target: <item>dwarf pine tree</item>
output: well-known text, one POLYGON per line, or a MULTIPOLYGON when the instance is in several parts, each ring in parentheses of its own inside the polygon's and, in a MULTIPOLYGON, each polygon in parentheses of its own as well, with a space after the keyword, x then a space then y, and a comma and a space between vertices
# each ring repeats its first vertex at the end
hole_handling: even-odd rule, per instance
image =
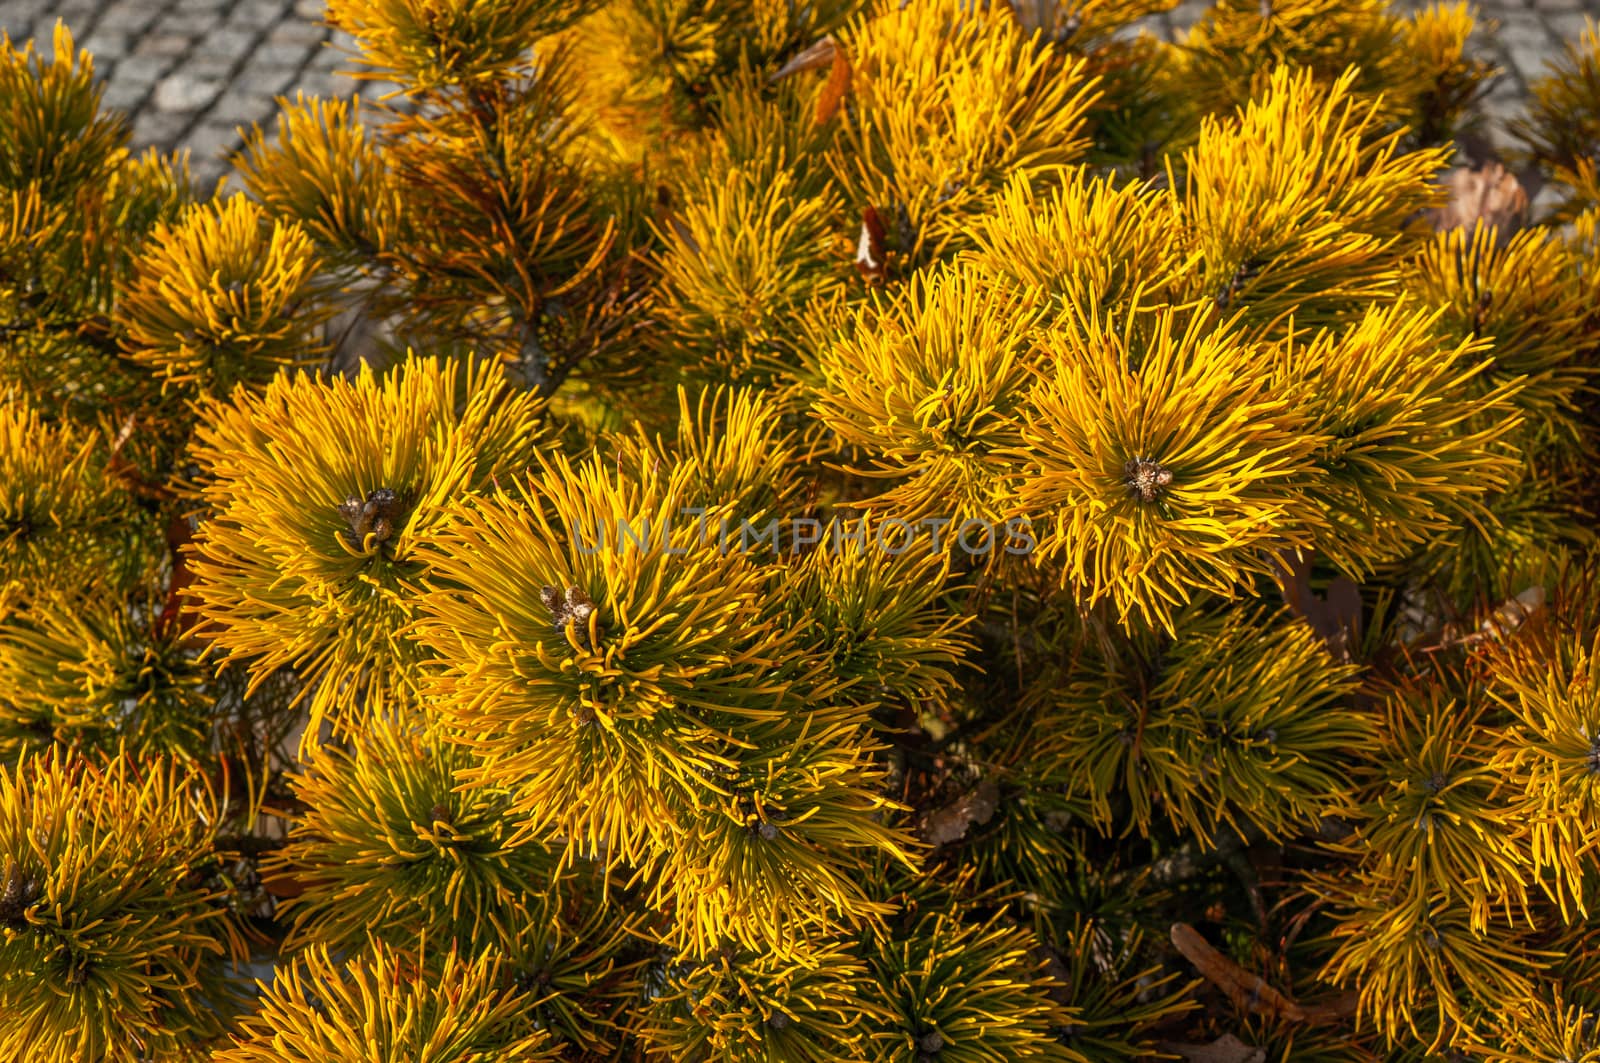
POLYGON ((199 196, 180 156, 138 155, 69 30, 0 48, 0 1054, 26 1063, 596 1060, 955 1063, 1033 1060, 1600 1061, 1600 563, 1594 556, 1600 331, 1600 32, 1592 28, 1541 81, 1502 161, 1559 187, 1555 214, 1530 222, 1524 189, 1501 163, 1454 166, 1492 69, 1463 51, 1475 16, 1460 3, 1401 17, 1376 0, 1220 0, 1177 45, 1124 30, 1168 0, 739 0, 333 0, 326 18, 358 41, 352 72, 398 85, 388 100, 282 98, 276 120, 246 131, 233 185, 199 196))

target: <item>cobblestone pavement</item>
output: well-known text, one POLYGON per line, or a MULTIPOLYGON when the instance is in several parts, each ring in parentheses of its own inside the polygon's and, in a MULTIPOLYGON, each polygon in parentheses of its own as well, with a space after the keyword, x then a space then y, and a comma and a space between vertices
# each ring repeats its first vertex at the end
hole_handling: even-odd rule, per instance
POLYGON ((348 78, 339 71, 355 69, 352 39, 321 24, 325 0, 0 0, 0 27, 18 44, 32 37, 47 55, 56 18, 65 22, 79 46, 94 55, 96 75, 105 83, 104 105, 124 110, 132 117, 132 147, 189 148, 196 186, 208 188, 227 170, 226 155, 240 145, 239 127, 268 122, 277 109, 275 97, 300 91, 321 96, 379 95, 393 86, 348 78))
MULTIPOLYGON (((104 103, 127 111, 133 117, 133 147, 190 148, 196 182, 207 188, 226 170, 225 156, 239 145, 239 127, 266 121, 276 112, 275 96, 302 90, 313 95, 380 95, 391 86, 349 79, 339 72, 353 67, 351 39, 320 24, 325 0, 0 0, 0 27, 18 44, 35 36, 46 53, 55 19, 61 18, 96 59, 96 71, 106 84, 104 103)), ((1522 111, 1529 84, 1583 32, 1587 18, 1600 18, 1600 0, 1483 0, 1478 5, 1480 20, 1493 19, 1499 27, 1481 29, 1472 47, 1505 71, 1483 103, 1490 120, 1500 124, 1522 111)), ((1150 29, 1170 38, 1191 26, 1211 0, 1184 0, 1175 10, 1150 21, 1150 29)), ((1393 0, 1394 9, 1404 12, 1424 7, 1427 0, 1393 0)))

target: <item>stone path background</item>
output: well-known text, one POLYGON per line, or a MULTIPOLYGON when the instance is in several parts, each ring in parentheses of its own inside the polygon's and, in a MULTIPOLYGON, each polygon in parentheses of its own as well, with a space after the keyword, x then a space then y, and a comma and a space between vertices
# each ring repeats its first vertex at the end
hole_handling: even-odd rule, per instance
MULTIPOLYGON (((0 0, 0 26, 17 45, 33 37, 47 54, 54 21, 60 17, 95 58, 97 75, 105 82, 105 105, 122 109, 132 117, 134 149, 189 147, 196 186, 209 189, 227 169, 226 155, 239 146, 238 127, 267 122, 276 112, 275 96, 302 90, 311 95, 375 97, 391 86, 353 80, 338 72, 353 67, 353 41, 319 23, 326 0, 0 0)), ((1530 83, 1583 32, 1587 18, 1600 20, 1600 0, 1480 0, 1477 7, 1481 27, 1471 47, 1505 71, 1482 105, 1497 127, 1523 111, 1530 83), (1487 18, 1499 23, 1497 29, 1482 25, 1487 18)), ((1185 0, 1176 9, 1148 21, 1149 28, 1169 39, 1190 28, 1211 0, 1185 0)), ((1403 14, 1427 6, 1427 0, 1392 0, 1392 7, 1403 14)))

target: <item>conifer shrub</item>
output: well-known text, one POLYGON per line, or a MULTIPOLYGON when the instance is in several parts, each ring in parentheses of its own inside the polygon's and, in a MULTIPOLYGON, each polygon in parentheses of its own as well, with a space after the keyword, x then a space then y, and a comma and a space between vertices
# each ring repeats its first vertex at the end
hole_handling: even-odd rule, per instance
POLYGON ((1220 0, 1177 45, 1127 30, 1166 1, 335 0, 326 17, 358 41, 352 72, 398 86, 384 100, 283 98, 276 120, 248 130, 228 184, 194 188, 183 156, 139 155, 69 30, 0 50, 0 1057, 28 1063, 597 1060, 968 1063, 1032 1060, 1570 1061, 1600 1058, 1600 562, 1597 558, 1600 30, 1571 43, 1492 162, 1473 105, 1496 72, 1464 51, 1475 14, 1460 3, 1401 17, 1378 2, 1220 0), (1554 184, 1555 211, 1532 218, 1522 178, 1554 184))

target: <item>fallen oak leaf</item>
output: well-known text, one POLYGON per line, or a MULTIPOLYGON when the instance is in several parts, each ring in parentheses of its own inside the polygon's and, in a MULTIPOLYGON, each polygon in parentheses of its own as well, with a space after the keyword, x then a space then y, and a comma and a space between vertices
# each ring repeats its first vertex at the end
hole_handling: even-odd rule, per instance
POLYGON ((1503 602, 1471 632, 1463 633, 1453 624, 1446 625, 1438 644, 1426 648, 1427 652, 1440 652, 1463 646, 1474 645, 1494 640, 1503 640, 1545 605, 1546 595, 1544 586, 1535 583, 1503 602))

